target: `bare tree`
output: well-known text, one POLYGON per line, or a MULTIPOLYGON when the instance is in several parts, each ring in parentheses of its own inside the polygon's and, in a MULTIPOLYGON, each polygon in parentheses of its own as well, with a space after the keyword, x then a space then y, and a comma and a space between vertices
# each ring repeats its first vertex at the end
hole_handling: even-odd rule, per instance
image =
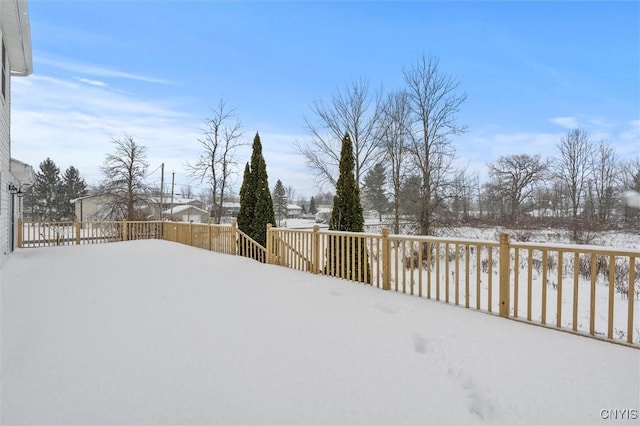
POLYGON ((195 164, 186 164, 190 177, 197 179, 201 182, 206 181, 210 184, 213 203, 211 214, 216 223, 220 223, 223 213, 223 203, 230 177, 237 172, 237 160, 235 156, 237 148, 247 143, 240 141, 243 134, 240 121, 236 119, 235 111, 227 109, 225 102, 221 99, 213 113, 213 117, 207 120, 202 137, 198 139, 201 147, 200 157, 195 164))
POLYGON ((489 186, 496 198, 504 200, 509 209, 510 218, 512 223, 517 223, 522 205, 531 197, 538 183, 545 177, 549 167, 549 162, 541 159, 540 155, 533 156, 526 154, 519 155, 501 156, 496 162, 489 164, 489 171, 490 181, 489 186))
POLYGON ((492 223, 496 222, 499 219, 504 219, 507 215, 506 197, 504 195, 500 190, 499 186, 492 182, 486 182, 481 187, 481 191, 479 191, 479 196, 480 202, 484 209, 485 213, 485 219, 488 219, 492 223))
POLYGON ((600 141, 597 146, 592 155, 593 182, 594 200, 593 206, 595 210, 595 217, 600 225, 605 225, 610 218, 611 212, 613 211, 616 197, 618 177, 620 169, 619 161, 613 146, 604 141, 600 141))
POLYGON ((406 176, 408 164, 410 125, 408 95, 404 92, 396 92, 388 95, 383 110, 380 135, 382 148, 384 152, 390 178, 389 182, 391 189, 393 220, 393 229, 396 234, 400 234, 401 199, 404 180, 406 176))
POLYGON ((438 58, 422 56, 416 63, 403 71, 411 115, 411 125, 410 142, 413 159, 421 178, 419 232, 423 235, 429 235, 432 231, 432 226, 437 220, 437 211, 444 205, 446 187, 452 180, 453 161, 455 157, 455 149, 450 140, 451 136, 466 132, 466 127, 456 122, 456 115, 466 99, 466 94, 458 94, 459 81, 450 76, 440 72, 438 58))
POLYGON ((192 187, 189 185, 183 185, 181 189, 181 197, 187 199, 191 199, 195 197, 195 194, 192 187))
POLYGON ((100 190, 107 195, 110 201, 105 204, 103 214, 108 217, 118 220, 122 219, 131 220, 142 219, 138 207, 148 205, 148 199, 149 187, 145 182, 148 165, 146 158, 146 147, 138 144, 130 135, 125 137, 113 139, 114 153, 107 154, 102 171, 105 178, 100 190))
POLYGON ((361 180, 370 167, 376 162, 379 149, 378 126, 381 113, 381 96, 379 92, 372 96, 370 92, 368 82, 363 79, 349 83, 333 97, 330 103, 326 104, 319 100, 314 100, 311 106, 311 110, 315 120, 305 118, 305 127, 312 138, 305 144, 296 143, 296 148, 305 158, 307 166, 314 171, 320 184, 328 183, 334 188, 338 175, 338 167, 342 142, 345 132, 349 134, 352 142, 355 161, 355 176, 357 184, 361 185, 361 180))
POLYGON ((557 147, 559 152, 559 157, 554 165, 554 173, 556 177, 563 185, 571 203, 571 211, 575 229, 579 210, 585 193, 588 177, 592 170, 592 145, 587 132, 579 128, 568 131, 566 135, 562 137, 557 147))
POLYGON ((469 172, 468 168, 459 168, 454 177, 451 188, 452 201, 450 205, 451 219, 456 223, 469 221, 474 189, 477 185, 479 178, 475 173, 469 172))
POLYGON ((294 187, 290 185, 289 185, 285 187, 286 200, 287 199, 289 203, 292 203, 296 196, 296 191, 294 187))

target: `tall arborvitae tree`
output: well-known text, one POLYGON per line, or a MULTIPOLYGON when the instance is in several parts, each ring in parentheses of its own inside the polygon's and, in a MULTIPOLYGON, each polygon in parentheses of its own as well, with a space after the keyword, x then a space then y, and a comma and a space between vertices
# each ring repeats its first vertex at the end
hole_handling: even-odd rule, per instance
POLYGON ((348 132, 343 136, 340 164, 340 174, 336 186, 336 193, 333 202, 333 208, 329 225, 331 230, 360 232, 364 232, 364 222, 363 211, 360 202, 359 190, 354 175, 354 160, 351 141, 348 132))
MULTIPOLYGON (((63 202, 61 205, 61 215, 64 220, 73 220, 75 216, 75 207, 71 200, 87 195, 87 185, 83 178, 80 175, 79 171, 75 167, 71 166, 65 170, 65 172, 62 178, 61 193, 63 202)), ((75 218, 78 220, 82 220, 82 218, 75 218)))
POLYGON ((247 163, 245 167, 243 178, 243 182, 241 186, 239 195, 240 199, 240 207, 237 218, 237 225, 239 229, 248 234, 253 218, 253 213, 255 209, 255 195, 251 187, 252 183, 249 163, 247 163))
MULTIPOLYGON (((358 186, 354 174, 354 159, 352 145, 349 134, 345 133, 343 138, 339 168, 340 172, 336 185, 336 193, 333 200, 333 208, 329 224, 329 229, 339 231, 364 232, 364 223, 363 210, 361 205, 358 186)), ((352 239, 346 237, 334 236, 335 240, 329 243, 327 260, 326 273, 355 281, 370 282, 371 278, 366 247, 362 244, 354 243, 352 239), (348 268, 341 268, 341 262, 345 262, 348 268)))
POLYGON ((274 188, 273 193, 273 200, 274 210, 275 216, 279 226, 281 226, 281 221, 287 217, 287 208, 288 200, 284 186, 280 180, 278 180, 274 188))
POLYGON ((246 167, 240 195, 240 202, 241 206, 239 214, 238 223, 239 228, 262 246, 266 246, 266 224, 275 224, 275 217, 273 207, 273 203, 268 183, 268 177, 266 169, 266 164, 262 154, 262 148, 260 138, 257 132, 253 144, 251 161, 251 165, 246 167))
POLYGON ((268 182, 268 176, 266 168, 266 163, 262 154, 262 147, 259 135, 257 132, 253 142, 252 167, 251 171, 254 184, 254 191, 256 199, 253 224, 253 233, 252 238, 263 246, 266 246, 266 228, 267 224, 275 224, 275 217, 273 207, 273 203, 268 182))

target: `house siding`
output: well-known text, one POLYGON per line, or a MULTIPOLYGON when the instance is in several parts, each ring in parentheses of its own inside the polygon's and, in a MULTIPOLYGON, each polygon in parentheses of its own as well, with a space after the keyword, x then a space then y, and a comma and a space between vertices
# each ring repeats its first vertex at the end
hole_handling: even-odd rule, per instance
MULTIPOLYGON (((12 180, 10 173, 10 160, 11 156, 10 137, 10 104, 11 92, 10 63, 7 55, 5 70, 6 68, 5 97, 0 92, 0 266, 2 265, 11 251, 9 240, 10 240, 11 215, 9 199, 8 185, 12 180)), ((0 36, 4 42, 4 36, 0 28, 0 36)))
POLYGON ((104 207, 110 200, 108 196, 100 195, 94 195, 80 198, 75 200, 74 204, 75 206, 75 219, 85 222, 89 222, 109 220, 111 219, 105 216, 104 207))

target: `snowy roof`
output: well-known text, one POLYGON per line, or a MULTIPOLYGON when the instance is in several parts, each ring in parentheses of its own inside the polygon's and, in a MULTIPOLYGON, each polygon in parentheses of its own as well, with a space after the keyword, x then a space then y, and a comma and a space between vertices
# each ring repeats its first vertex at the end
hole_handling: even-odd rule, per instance
POLYGON ((35 181, 35 174, 32 166, 18 160, 14 158, 10 158, 10 171, 11 175, 17 182, 20 185, 31 186, 35 181))
MULTIPOLYGON (((191 198, 185 198, 175 197, 175 195, 172 201, 170 194, 168 195, 164 195, 162 199, 163 204, 164 203, 169 203, 173 202, 174 205, 183 204, 188 204, 196 202, 201 202, 200 200, 191 198)), ((155 197, 150 197, 148 198, 150 202, 159 203, 160 201, 160 197, 158 196, 153 196, 155 197)))
POLYGON ((240 203, 238 202, 225 202, 227 201, 223 202, 223 207, 226 208, 240 208, 240 203))
POLYGON ((200 214, 209 214, 208 212, 198 207, 187 204, 182 204, 184 205, 175 206, 171 209, 168 209, 163 212, 165 214, 175 214, 182 213, 188 211, 196 212, 200 214))
POLYGON ((287 209, 292 210, 302 210, 302 207, 299 206, 295 204, 287 204, 287 209))

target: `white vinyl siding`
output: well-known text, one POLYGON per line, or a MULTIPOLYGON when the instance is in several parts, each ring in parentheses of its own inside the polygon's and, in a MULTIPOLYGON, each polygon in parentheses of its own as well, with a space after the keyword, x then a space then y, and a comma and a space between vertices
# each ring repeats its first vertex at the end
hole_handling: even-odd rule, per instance
MULTIPOLYGON (((8 211, 9 205, 9 196, 8 185, 11 181, 10 166, 10 77, 8 72, 6 76, 4 95, 0 100, 0 266, 10 252, 9 241, 11 221, 9 216, 12 213, 8 211)), ((6 70, 10 70, 10 63, 7 55, 4 59, 4 66, 6 70)), ((2 37, 2 42, 4 45, 4 37, 2 37)))

